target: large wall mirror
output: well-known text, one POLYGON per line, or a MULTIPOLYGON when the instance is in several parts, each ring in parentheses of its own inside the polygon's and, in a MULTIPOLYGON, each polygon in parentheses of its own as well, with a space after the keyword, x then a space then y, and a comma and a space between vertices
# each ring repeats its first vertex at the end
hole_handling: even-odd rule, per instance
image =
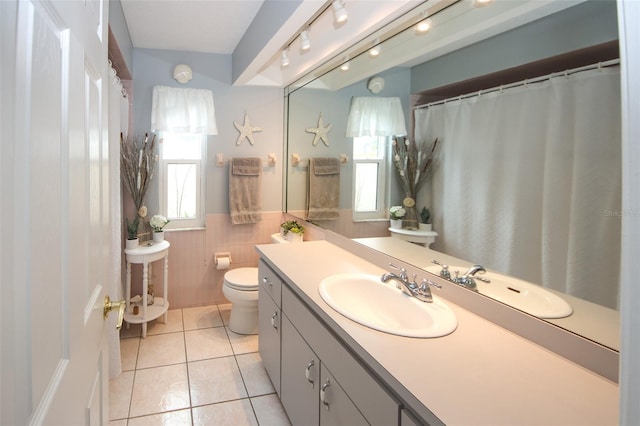
POLYGON ((449 266, 452 277, 474 264, 482 264, 488 273, 478 274, 477 291, 619 352, 619 286, 621 175, 620 108, 616 3, 607 1, 475 0, 444 1, 428 0, 397 21, 367 38, 287 89, 287 139, 286 212, 306 221, 308 215, 310 159, 340 158, 339 202, 331 207, 338 217, 312 222, 438 275, 443 267, 432 263, 433 258, 449 266), (438 138, 426 181, 414 197, 418 210, 428 206, 435 241, 427 247, 393 237, 389 229, 389 206, 401 205, 407 196, 393 162, 392 141, 403 132, 353 136, 351 120, 357 100, 400 100, 408 140, 424 143, 427 152, 438 138), (376 181, 376 192, 363 202, 360 188, 376 181), (327 138, 319 139, 312 129, 324 130, 327 138), (427 20, 428 28, 419 30, 415 24, 427 20), (380 46, 379 55, 371 56, 370 48, 380 46))

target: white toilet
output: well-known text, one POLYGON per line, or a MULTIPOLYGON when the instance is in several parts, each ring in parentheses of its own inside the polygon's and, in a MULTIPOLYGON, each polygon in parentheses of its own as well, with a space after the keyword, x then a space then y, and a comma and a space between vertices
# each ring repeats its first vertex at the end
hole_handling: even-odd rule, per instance
MULTIPOLYGON (((259 280, 257 267, 244 267, 231 270, 225 273, 223 286, 222 290, 224 295, 232 304, 229 325, 229 329, 234 332, 240 334, 258 334, 258 286, 259 280)), ((272 234, 271 239, 273 243, 290 243, 278 234, 272 234)))

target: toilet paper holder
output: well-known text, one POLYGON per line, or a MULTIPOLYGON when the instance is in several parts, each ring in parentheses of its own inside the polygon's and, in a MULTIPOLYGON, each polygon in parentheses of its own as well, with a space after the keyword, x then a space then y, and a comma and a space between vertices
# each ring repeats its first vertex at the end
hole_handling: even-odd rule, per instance
POLYGON ((228 259, 229 263, 233 262, 232 261, 230 252, 218 252, 220 253, 215 253, 214 256, 215 265, 217 266, 219 262, 219 259, 228 259))

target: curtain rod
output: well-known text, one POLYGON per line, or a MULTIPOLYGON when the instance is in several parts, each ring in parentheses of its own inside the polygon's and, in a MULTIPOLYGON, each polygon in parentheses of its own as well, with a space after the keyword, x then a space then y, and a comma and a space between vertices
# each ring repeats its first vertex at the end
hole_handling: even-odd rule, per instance
POLYGON ((449 98, 420 105, 414 107, 414 110, 422 109, 456 100, 460 100, 507 89, 539 82, 562 76, 568 77, 570 75, 580 72, 595 69, 599 69, 619 65, 620 61, 619 58, 588 65, 549 74, 544 76, 536 77, 498 86, 492 88, 475 91, 470 93, 452 97, 449 98))

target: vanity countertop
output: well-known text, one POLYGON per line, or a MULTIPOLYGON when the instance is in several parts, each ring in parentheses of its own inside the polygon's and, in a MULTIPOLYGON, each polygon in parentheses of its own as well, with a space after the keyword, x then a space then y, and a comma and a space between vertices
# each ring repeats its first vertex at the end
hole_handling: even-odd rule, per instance
MULTIPOLYGON (((472 424, 510 425, 531 424, 558 425, 617 424, 619 392, 618 385, 482 318, 446 300, 458 318, 458 327, 451 335, 432 339, 407 338, 375 331, 347 319, 328 306, 317 291, 321 280, 336 273, 355 272, 381 274, 388 271, 326 241, 311 241, 293 245, 258 245, 257 249, 291 287, 309 306, 395 393, 425 419, 430 418, 430 412, 444 423, 453 425, 472 424)), ((432 292, 438 298, 438 290, 432 292)))

